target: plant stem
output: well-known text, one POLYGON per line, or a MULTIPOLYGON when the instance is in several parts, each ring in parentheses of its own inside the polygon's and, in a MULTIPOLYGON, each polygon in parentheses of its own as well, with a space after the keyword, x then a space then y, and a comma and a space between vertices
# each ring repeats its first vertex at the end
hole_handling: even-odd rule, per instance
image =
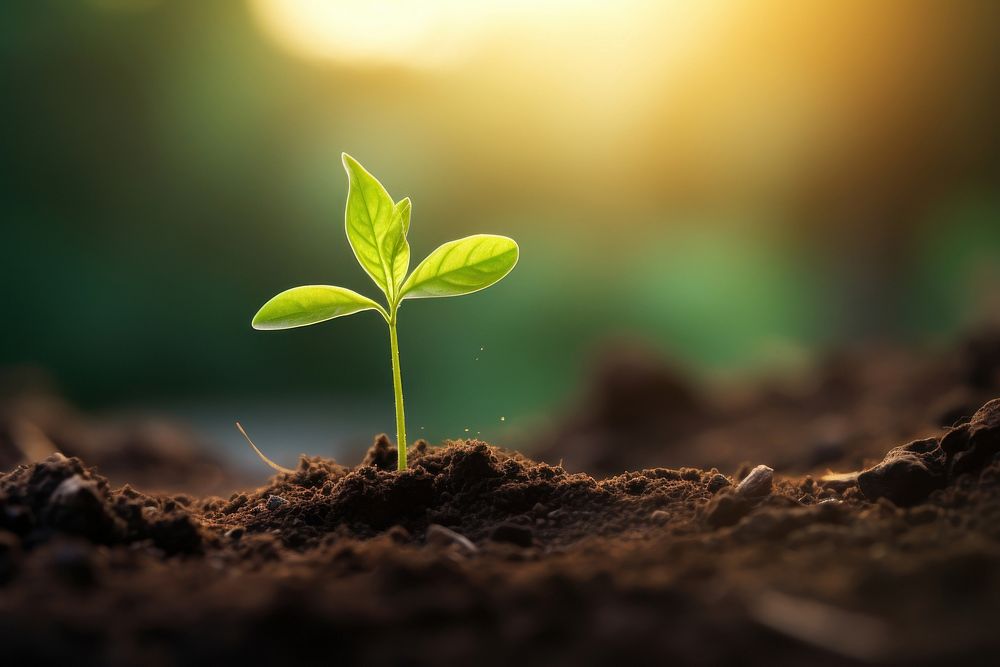
POLYGON ((402 471, 407 468, 407 461, 404 408, 396 322, 396 311, 393 307, 389 323, 391 354, 395 403, 397 438, 398 470, 402 471))

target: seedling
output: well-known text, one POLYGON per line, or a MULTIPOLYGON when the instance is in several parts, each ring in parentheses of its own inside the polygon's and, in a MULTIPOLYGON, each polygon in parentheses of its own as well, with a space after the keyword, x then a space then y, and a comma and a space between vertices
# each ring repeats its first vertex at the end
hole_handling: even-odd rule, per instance
POLYGON ((276 330, 302 327, 368 310, 379 312, 388 325, 396 416, 398 470, 407 468, 404 406, 397 333, 398 313, 403 301, 409 299, 458 296, 479 291, 499 281, 510 272, 518 260, 519 249, 514 240, 503 236, 480 234, 445 243, 432 252, 409 275, 410 250, 407 238, 411 214, 411 203, 408 197, 395 203, 381 183, 345 152, 342 157, 349 181, 349 186, 345 217, 347 237, 358 262, 385 295, 386 306, 351 290, 330 285, 311 285, 292 288, 278 294, 262 306, 252 320, 252 327, 259 330, 276 330))

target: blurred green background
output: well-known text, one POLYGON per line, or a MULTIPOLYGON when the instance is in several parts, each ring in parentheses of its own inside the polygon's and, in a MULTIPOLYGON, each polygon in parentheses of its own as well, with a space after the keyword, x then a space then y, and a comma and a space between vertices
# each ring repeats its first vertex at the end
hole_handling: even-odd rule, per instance
POLYGON ((330 283, 376 294, 354 259, 342 231, 346 184, 338 156, 346 149, 382 180, 395 198, 412 197, 414 261, 445 240, 479 231, 518 238, 522 262, 504 283, 472 297, 409 304, 401 313, 400 336, 411 434, 437 439, 477 434, 502 442, 574 396, 595 346, 619 336, 641 338, 705 378, 803 365, 820 349, 865 339, 940 340, 996 315, 1000 301, 1000 35, 1000 4, 981 2, 586 1, 426 2, 283 0, 36 0, 0 6, 3 93, 0 266, 3 287, 0 367, 42 367, 73 401, 93 410, 150 407, 175 411, 220 434, 239 416, 261 440, 291 439, 290 447, 393 430, 386 328, 370 313, 295 332, 255 333, 248 320, 266 298, 295 284, 330 283))

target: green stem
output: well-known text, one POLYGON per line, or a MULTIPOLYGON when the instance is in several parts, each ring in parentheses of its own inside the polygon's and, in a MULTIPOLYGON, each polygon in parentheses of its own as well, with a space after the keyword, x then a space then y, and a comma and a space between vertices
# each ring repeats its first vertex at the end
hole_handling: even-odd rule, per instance
POLYGON ((405 470, 407 466, 407 461, 404 408, 396 324, 396 312, 394 307, 389 321, 390 341, 396 416, 397 436, 398 470, 405 470))

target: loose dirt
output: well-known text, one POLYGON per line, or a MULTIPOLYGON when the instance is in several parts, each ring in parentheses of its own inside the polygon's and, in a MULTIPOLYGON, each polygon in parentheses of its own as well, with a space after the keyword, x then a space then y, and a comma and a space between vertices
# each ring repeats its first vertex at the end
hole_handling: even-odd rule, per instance
MULTIPOLYGON (((294 473, 276 475, 265 487, 224 497, 152 494, 110 483, 85 461, 56 453, 0 475, 0 658, 4 664, 163 665, 280 664, 304 660, 346 664, 847 664, 989 664, 1000 643, 1000 401, 983 402, 945 428, 931 425, 908 441, 893 441, 863 467, 828 475, 821 464, 803 473, 763 448, 738 469, 657 467, 614 475, 576 473, 474 440, 412 447, 408 472, 394 471, 395 450, 381 435, 358 465, 350 467, 323 458, 303 457, 294 473)), ((909 413, 915 424, 939 417, 909 413)))

